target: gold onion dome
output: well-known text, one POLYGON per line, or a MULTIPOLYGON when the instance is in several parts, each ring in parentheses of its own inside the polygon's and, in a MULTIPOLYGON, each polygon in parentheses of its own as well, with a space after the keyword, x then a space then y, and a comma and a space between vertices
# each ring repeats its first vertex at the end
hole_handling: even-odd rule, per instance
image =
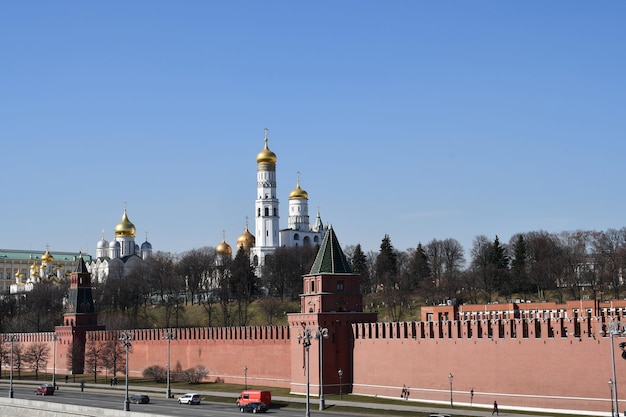
POLYGON ((308 199, 308 193, 300 187, 299 183, 296 188, 290 192, 289 197, 289 199, 308 199))
POLYGON ((47 263, 54 262, 54 257, 50 254, 48 250, 42 255, 41 261, 47 263))
POLYGON ((221 243, 217 245, 216 250, 217 253, 219 254, 232 255, 232 250, 231 246, 226 243, 223 239, 221 243))
POLYGON ((255 237, 249 232, 247 224, 245 230, 238 238, 237 241, 237 246, 238 248, 242 248, 245 252, 248 252, 255 244, 255 237))
POLYGON ((116 237, 130 236, 134 238, 136 231, 134 224, 130 222, 127 216, 126 209, 124 212, 122 219, 119 224, 115 228, 115 233, 116 237))
POLYGON ((268 144, 268 139, 266 136, 265 141, 265 146, 263 150, 257 154, 257 158, 256 159, 258 164, 276 164, 277 160, 276 154, 269 149, 268 144))

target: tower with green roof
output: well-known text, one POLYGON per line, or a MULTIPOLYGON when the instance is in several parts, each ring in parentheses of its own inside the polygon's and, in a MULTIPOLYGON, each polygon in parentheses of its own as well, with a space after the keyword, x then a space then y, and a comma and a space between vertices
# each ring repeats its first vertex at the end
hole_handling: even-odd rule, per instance
POLYGON ((319 337, 312 340, 309 349, 309 372, 311 395, 339 393, 339 381, 338 370, 342 370, 342 392, 350 392, 353 378, 353 351, 354 341, 352 330, 352 323, 371 323, 377 321, 377 314, 363 312, 363 296, 360 291, 360 275, 353 273, 331 225, 326 233, 309 274, 303 276, 303 290, 300 296, 301 304, 301 312, 288 315, 290 329, 292 370, 291 379, 291 392, 303 394, 306 389, 306 377, 303 372, 304 362, 302 336, 308 328, 313 334, 325 333, 322 329, 327 329, 328 337, 319 337))

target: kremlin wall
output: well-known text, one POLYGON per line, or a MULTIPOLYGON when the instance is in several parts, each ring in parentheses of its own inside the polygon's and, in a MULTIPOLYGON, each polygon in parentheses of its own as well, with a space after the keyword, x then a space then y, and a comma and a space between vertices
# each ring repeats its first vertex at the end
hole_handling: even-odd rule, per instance
MULTIPOLYGON (((454 404, 490 407, 494 400, 504 409, 565 411, 569 413, 604 414, 611 408, 608 380, 612 378, 610 338, 600 332, 608 317, 513 319, 388 323, 351 323, 350 313, 301 313, 290 316, 290 326, 172 329, 175 338, 171 342, 171 369, 187 369, 201 364, 211 372, 207 380, 251 386, 286 387, 299 394, 306 393, 305 352, 298 337, 304 326, 314 329, 321 325, 329 329, 329 338, 323 340, 323 394, 339 393, 338 369, 342 368, 342 392, 371 396, 399 398, 404 385, 410 390, 409 400, 450 404, 449 374, 453 374, 452 395, 454 404), (581 334, 574 332, 577 327, 581 328, 581 334)), ((139 377, 144 369, 152 365, 167 366, 167 342, 164 338, 164 329, 131 330, 133 337, 129 360, 129 376, 139 377)), ((309 353, 311 396, 319 396, 319 340, 312 340, 309 353)), ((72 339, 58 330, 56 365, 58 375, 68 374, 67 355, 72 339)), ((20 344, 48 342, 52 353, 55 333, 16 334, 20 344)), ((619 338, 615 338, 615 348, 618 386, 626 390, 626 361, 620 357, 619 338)), ((119 340, 120 331, 86 331, 87 340, 119 340)), ((618 310, 626 310, 626 302, 621 301, 618 310)), ((626 409, 626 401, 620 401, 620 410, 626 409)), ((52 360, 49 360, 47 372, 52 372, 52 360)))
MULTIPOLYGON (((620 338, 607 336, 608 322, 619 322, 626 313, 626 301, 601 302, 592 300, 565 303, 521 303, 478 305, 447 305, 422 307, 421 322, 378 323, 376 313, 363 313, 358 275, 352 273, 331 227, 323 241, 310 273, 304 276, 301 312, 288 315, 288 326, 216 328, 189 328, 130 330, 132 347, 129 354, 129 373, 131 377, 141 376, 143 369, 153 365, 166 367, 168 347, 165 332, 170 329, 175 337, 169 341, 171 369, 188 369, 200 364, 209 370, 208 382, 223 382, 256 387, 284 387, 296 394, 306 394, 306 362, 310 364, 310 392, 315 398, 320 394, 320 374, 323 375, 323 394, 347 393, 400 399, 403 388, 408 388, 410 401, 489 407, 497 400, 501 410, 510 409, 605 415, 612 408, 608 382, 612 377, 611 345, 614 341, 617 386, 626 390, 626 361, 621 358, 620 338), (322 328, 327 330, 327 337, 318 337, 322 328), (341 388, 338 372, 342 370, 341 388), (307 329, 313 337, 306 339, 307 329), (308 354, 304 347, 310 342, 308 354)), ((108 331, 99 326, 91 297, 90 274, 81 257, 77 270, 72 273, 68 308, 63 325, 48 333, 1 335, 6 342, 13 335, 19 344, 47 343, 57 360, 49 359, 46 372, 51 372, 54 362, 58 375, 69 374, 68 355, 70 347, 90 341, 119 340, 121 331, 108 331)), ((626 401, 620 401, 620 410, 626 408, 626 401)), ((83 369, 84 364, 75 364, 75 369, 83 369)))

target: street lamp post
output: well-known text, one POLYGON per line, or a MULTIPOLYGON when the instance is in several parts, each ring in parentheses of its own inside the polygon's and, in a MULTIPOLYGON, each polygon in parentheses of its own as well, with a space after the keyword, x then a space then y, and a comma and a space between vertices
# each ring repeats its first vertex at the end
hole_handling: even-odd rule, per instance
POLYGON ((132 337, 128 332, 123 332, 119 339, 123 345, 125 349, 126 354, 125 379, 125 392, 124 411, 130 411, 129 386, 129 373, 128 364, 129 354, 129 350, 132 346, 131 341, 132 337))
POLYGON ((342 399, 342 377, 343 373, 342 369, 339 369, 338 371, 339 381, 340 399, 341 401, 342 399))
POLYGON ((174 334, 171 330, 166 330, 164 337, 167 341, 167 347, 168 345, 167 354, 167 381, 166 394, 166 398, 172 398, 170 379, 171 372, 170 359, 170 352, 171 352, 170 348, 171 340, 176 338, 174 334))
POLYGON ((321 411, 325 409, 325 401, 323 391, 323 339, 328 338, 328 328, 321 328, 316 329, 315 337, 319 342, 319 369, 320 391, 319 410, 321 411))
POLYGON ((13 354, 14 342, 18 339, 13 335, 11 335, 8 340, 9 340, 11 344, 10 359, 10 381, 9 398, 13 398, 14 396, 13 379, 13 354))
MULTIPOLYGON (((617 386, 616 369, 614 351, 614 343, 613 339, 614 335, 621 335, 623 332, 622 328, 623 324, 618 321, 611 321, 607 323, 607 330, 609 334, 610 338, 611 366, 612 364, 612 388, 611 395, 612 393, 612 398, 611 402, 613 411, 612 417, 614 416, 619 416, 619 407, 617 386)), ((602 329, 599 333, 606 334, 602 329)))
POLYGON ((52 384, 55 390, 56 390, 56 346, 58 337, 56 333, 54 333, 53 336, 53 367, 52 384))
POLYGON ((247 365, 244 365, 244 382, 246 391, 248 389, 247 382, 247 372, 248 370, 247 365))
POLYGON ((614 412, 613 393, 613 380, 611 379, 609 379, 608 384, 610 389, 611 405, 611 417, 613 417, 615 416, 614 412))
POLYGON ((448 377, 450 385, 450 407, 453 408, 453 392, 452 388, 453 380, 453 376, 450 372, 448 376, 448 377))
POLYGON ((310 417, 310 378, 309 380, 310 372, 309 350, 311 343, 311 339, 313 336, 310 329, 306 328, 302 334, 298 334, 298 340, 302 342, 306 355, 305 370, 306 368, 306 402, 305 417, 310 417))

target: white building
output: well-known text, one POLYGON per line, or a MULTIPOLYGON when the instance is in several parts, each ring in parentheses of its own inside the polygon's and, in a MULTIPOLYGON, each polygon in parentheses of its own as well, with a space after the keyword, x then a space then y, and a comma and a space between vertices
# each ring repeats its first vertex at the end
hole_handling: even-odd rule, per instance
MULTIPOLYGON (((69 276, 76 266, 78 257, 81 253, 67 252, 56 252, 52 253, 48 250, 42 253, 41 251, 11 250, 0 249, 0 292, 4 293, 9 292, 13 294, 27 292, 31 291, 36 283, 41 283, 60 284, 68 280, 69 276)), ((84 255, 88 259, 92 258, 88 255, 84 255)))
POLYGON ((97 243, 96 250, 96 257, 90 261, 86 263, 88 270, 92 276, 92 282, 97 283, 105 283, 108 278, 124 278, 132 271, 134 267, 140 264, 146 259, 152 256, 152 246, 147 240, 140 246, 135 243, 136 230, 134 224, 129 220, 125 209, 121 220, 115 228, 115 234, 114 239, 110 243, 105 239, 103 231, 102 239, 97 243))

